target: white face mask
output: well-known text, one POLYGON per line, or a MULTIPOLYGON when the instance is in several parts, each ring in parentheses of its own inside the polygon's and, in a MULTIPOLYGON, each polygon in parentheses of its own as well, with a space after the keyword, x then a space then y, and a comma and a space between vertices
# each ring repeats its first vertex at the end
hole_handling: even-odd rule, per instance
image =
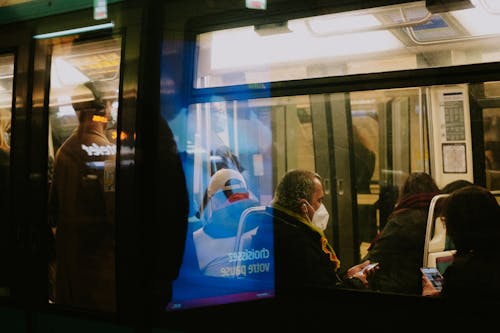
MULTIPOLYGON (((323 231, 326 229, 329 219, 329 214, 324 204, 321 204, 320 206, 314 213, 311 223, 318 228, 323 231)), ((310 205, 312 209, 312 205, 308 204, 310 205)))

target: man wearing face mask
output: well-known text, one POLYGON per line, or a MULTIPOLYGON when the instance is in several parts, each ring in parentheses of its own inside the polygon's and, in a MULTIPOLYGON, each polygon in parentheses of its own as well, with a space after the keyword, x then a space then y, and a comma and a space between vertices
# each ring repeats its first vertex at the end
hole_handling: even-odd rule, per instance
POLYGON ((367 275, 372 274, 377 268, 363 271, 361 270, 371 262, 367 261, 350 268, 347 272, 341 272, 339 259, 323 232, 326 228, 330 216, 323 203, 324 193, 321 178, 318 174, 307 170, 297 169, 288 171, 277 185, 270 209, 274 217, 274 228, 275 240, 274 247, 275 255, 276 289, 278 293, 287 290, 308 286, 364 288, 367 284, 367 275))

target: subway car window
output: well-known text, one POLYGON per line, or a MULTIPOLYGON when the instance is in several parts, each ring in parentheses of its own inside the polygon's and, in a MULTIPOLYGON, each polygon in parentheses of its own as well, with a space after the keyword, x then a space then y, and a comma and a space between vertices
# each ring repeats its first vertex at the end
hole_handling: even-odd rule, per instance
MULTIPOLYGON (((348 187, 340 194, 336 182, 326 182, 324 203, 331 216, 325 234, 342 258, 354 258, 354 262, 344 261, 349 266, 360 263, 371 255, 370 249, 374 247, 386 224, 394 224, 392 215, 400 203, 401 194, 410 175, 421 172, 433 175, 436 184, 431 196, 415 195, 418 209, 428 207, 431 198, 453 177, 472 181, 471 141, 470 136, 469 102, 468 85, 431 86, 353 92, 345 95, 342 105, 347 102, 351 117, 352 143, 331 142, 328 134, 335 130, 334 123, 345 110, 337 107, 329 94, 225 101, 220 97, 211 98, 212 102, 191 105, 170 122, 182 153, 191 202, 191 210, 185 255, 180 277, 174 285, 174 299, 170 306, 171 310, 247 299, 233 297, 240 291, 251 286, 240 282, 251 276, 249 262, 229 270, 222 262, 220 251, 227 259, 249 253, 254 258, 256 248, 249 244, 251 252, 241 251, 245 236, 243 230, 236 239, 219 236, 227 226, 222 222, 232 210, 216 203, 217 183, 224 189, 240 189, 260 207, 269 205, 276 183, 287 170, 298 168, 317 170, 321 168, 315 161, 332 161, 344 168, 349 168, 349 162, 336 155, 336 150, 351 150, 352 166, 352 192, 358 200, 351 204, 356 213, 352 216, 340 210, 339 201, 350 191, 348 187), (217 285, 217 280, 206 278, 207 276, 234 274, 240 281, 236 288, 225 283, 226 290, 217 285), (181 141, 181 123, 187 124, 187 136, 181 141), (343 240, 349 235, 357 248, 353 249, 343 240), (234 298, 229 301, 222 296, 225 292, 234 298), (223 239, 226 247, 213 244, 223 239), (319 120, 334 119, 331 125, 319 120), (239 252, 233 249, 236 243, 240 246, 239 252), (232 172, 221 173, 226 168, 232 172)), ((411 280, 420 283, 419 267, 423 261, 427 211, 423 211, 420 228, 412 241, 419 245, 411 248, 408 261, 415 270, 411 280)), ((412 289, 392 290, 385 287, 369 286, 374 291, 394 291, 411 294, 419 294, 412 289)), ((246 228, 244 214, 242 209, 236 213, 241 218, 233 218, 239 229, 246 228)), ((499 86, 498 82, 490 82, 484 85, 489 91, 499 86)), ((252 230, 246 237, 255 239, 263 236, 252 230)), ((334 167, 330 165, 331 179, 337 178, 334 167)), ((267 229, 268 244, 272 238, 272 231, 267 229)), ((404 246, 398 250, 402 256, 407 250, 404 246)), ((416 208, 409 203, 405 209, 416 208)), ((259 293, 266 297, 273 293, 259 293)))
MULTIPOLYGON (((191 201, 191 214, 182 273, 174 288, 174 301, 169 309, 179 309, 202 304, 188 301, 204 296, 190 293, 193 274, 211 274, 222 267, 210 268, 210 251, 197 249, 203 233, 206 247, 222 229, 214 221, 214 184, 225 184, 224 190, 233 189, 232 178, 255 200, 258 207, 271 205, 275 188, 282 176, 291 169, 307 169, 321 174, 325 197, 322 201, 331 216, 323 232, 346 269, 369 259, 379 263, 379 271, 365 287, 372 291, 422 295, 421 279, 428 214, 432 198, 448 184, 456 180, 475 181, 474 176, 484 171, 485 186, 492 191, 496 189, 498 116, 495 111, 498 81, 472 84, 426 85, 404 88, 369 90, 315 94, 317 81, 303 80, 303 94, 297 95, 285 90, 299 79, 323 78, 380 71, 384 72, 494 62, 499 60, 496 40, 500 31, 474 28, 467 22, 475 15, 483 15, 485 22, 493 17, 495 10, 485 2, 474 2, 476 7, 437 13, 418 2, 369 10, 293 20, 278 24, 240 27, 198 34, 193 92, 206 102, 191 104, 169 122, 184 157, 184 165, 191 201), (252 97, 253 89, 264 86, 251 84, 279 81, 280 92, 271 98, 252 97), (473 161, 473 153, 482 147, 473 147, 473 135, 484 140, 484 161, 473 161), (250 85, 244 96, 235 96, 233 88, 241 89, 244 84, 250 85), (221 169, 232 169, 236 175, 222 177, 221 169), (396 227, 406 219, 410 220, 408 230, 396 227), (238 47, 233 47, 238 39, 248 41, 238 47), (219 87, 217 96, 209 93, 213 87, 219 87), (477 104, 482 118, 475 117, 477 104), (353 28, 347 23, 357 20, 358 24, 353 28), (421 187, 413 184, 422 176, 421 187), (474 122, 481 122, 481 130, 474 122)), ((434 246, 447 255, 455 249, 449 240, 434 246)), ((227 272, 242 278, 242 264, 227 272)), ((240 230, 247 214, 240 212, 240 230)), ((241 239, 232 242, 230 248, 246 242, 241 239)), ((328 83, 324 83, 323 91, 328 91, 328 83)), ((196 286, 206 282, 198 278, 196 286)))
MULTIPOLYGON (((14 54, 2 54, 0 57, 0 147, 0 209, 4 217, 10 217, 10 162, 11 128, 13 89, 14 67, 14 54)), ((2 261, 8 263, 8 257, 9 249, 8 245, 11 241, 7 238, 10 233, 5 231, 10 230, 9 218, 3 218, 1 223, 3 232, 1 237, 2 261)), ((4 269, 0 275, 0 297, 6 296, 10 295, 8 277, 9 269, 4 269)), ((8 268, 7 264, 5 267, 8 268)))
POLYGON ((49 261, 49 302, 94 310, 116 311, 115 278, 115 176, 119 80, 120 70, 121 37, 112 37, 104 39, 81 41, 71 38, 54 41, 51 57, 48 152, 49 170, 49 207, 48 211, 50 256, 49 261))
MULTIPOLYGON (((464 179, 472 181, 472 144, 470 136, 469 99, 474 97, 466 84, 352 92, 346 95, 342 105, 346 102, 351 116, 352 144, 332 141, 326 136, 317 133, 330 133, 335 130, 335 125, 319 121, 321 113, 326 113, 326 119, 338 119, 344 110, 336 105, 329 95, 294 96, 236 101, 214 102, 192 105, 184 114, 189 134, 185 142, 178 143, 185 155, 184 165, 190 190, 192 210, 182 273, 175 285, 173 308, 179 309, 208 303, 189 303, 184 297, 201 297, 183 289, 201 291, 188 282, 194 273, 210 274, 227 271, 220 266, 210 267, 216 250, 207 251, 223 224, 214 219, 220 206, 214 205, 214 197, 210 193, 214 179, 219 179, 219 171, 226 168, 235 170, 234 179, 242 184, 248 184, 248 196, 256 199, 258 207, 269 205, 273 190, 281 176, 290 169, 301 168, 312 170, 321 169, 314 161, 333 161, 342 168, 349 168, 349 162, 336 155, 336 150, 349 150, 352 160, 352 192, 357 200, 351 204, 356 213, 351 215, 340 210, 339 203, 350 189, 346 187, 340 194, 337 182, 326 182, 324 203, 331 216, 325 233, 341 258, 354 258, 354 262, 344 261, 348 268, 369 258, 380 258, 380 277, 386 269, 396 269, 391 273, 398 277, 398 268, 384 255, 377 254, 375 245, 385 243, 379 240, 386 225, 393 226, 398 212, 413 209, 421 210, 417 229, 407 231, 410 236, 399 235, 402 246, 393 248, 400 257, 409 256, 400 269, 413 271, 413 276, 393 279, 398 283, 415 286, 405 288, 385 286, 383 282, 368 286, 370 290, 419 295, 421 278, 419 268, 423 262, 428 207, 432 198, 452 179, 464 179), (434 185, 422 193, 405 193, 410 176, 418 173, 432 174, 434 185), (259 137, 251 150, 241 149, 247 137, 259 137), (224 140, 205 139, 212 131, 226 134, 224 140), (231 151, 229 163, 214 146, 224 145, 224 152, 231 151), (236 115, 243 105, 254 122, 236 115), (261 156, 266 163, 256 164, 260 159, 244 157, 246 153, 261 156), (344 240, 349 234, 357 248, 353 249, 344 240), (250 129, 258 131, 258 135, 246 133, 250 129), (239 132, 235 138, 226 132, 239 132), (401 197, 413 199, 403 202, 401 197), (222 119, 223 125, 216 123, 222 119)), ((222 253, 231 258, 233 245, 245 242, 241 238, 222 253)), ((499 82, 487 82, 484 86, 488 92, 499 86, 499 82)), ((331 179, 337 179, 339 171, 330 165, 331 179)), ((443 243, 441 251, 454 250, 443 243)), ((196 280, 197 288, 207 280, 196 280)), ((235 270, 235 275, 245 275, 244 271, 235 270)), ((497 128, 491 130, 490 136, 498 134, 497 128)), ((175 128, 177 119, 170 124, 175 128)), ((434 260, 431 265, 441 262, 434 260)))
POLYGON ((334 76, 461 65, 500 61, 499 36, 500 29, 496 23, 499 9, 495 1, 472 0, 473 7, 459 10, 431 12, 432 8, 426 8, 426 2, 422 1, 358 11, 324 15, 204 33, 198 36, 198 58, 207 60, 196 64, 194 87, 199 88, 334 76))

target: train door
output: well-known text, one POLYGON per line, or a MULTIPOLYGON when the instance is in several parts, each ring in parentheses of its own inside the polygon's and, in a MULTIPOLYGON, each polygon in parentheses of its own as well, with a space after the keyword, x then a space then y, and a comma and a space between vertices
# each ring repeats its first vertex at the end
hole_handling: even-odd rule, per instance
MULTIPOLYGON (((30 161, 28 169, 30 188, 28 220, 37 230, 38 235, 35 271, 37 296, 31 298, 42 304, 54 303, 58 305, 112 313, 117 311, 117 285, 137 282, 135 262, 129 260, 127 268, 118 264, 121 257, 118 253, 121 245, 132 252, 129 235, 134 234, 123 230, 132 227, 133 194, 135 131, 138 83, 137 70, 139 54, 133 50, 138 44, 139 34, 132 29, 127 31, 113 22, 124 20, 131 27, 137 28, 141 12, 132 6, 126 10, 109 7, 108 18, 103 21, 95 21, 90 10, 63 15, 56 20, 50 17, 37 23, 37 33, 32 38, 34 52, 33 59, 32 107, 29 117, 29 147, 30 161), (66 30, 60 28, 68 26, 69 21, 74 29, 66 30), (125 269, 125 274, 118 274, 118 269, 125 269), (131 47, 126 52, 124 44, 131 47), (122 190, 117 192, 118 182, 122 190)), ((129 300, 125 295, 121 304, 126 308, 129 300)))

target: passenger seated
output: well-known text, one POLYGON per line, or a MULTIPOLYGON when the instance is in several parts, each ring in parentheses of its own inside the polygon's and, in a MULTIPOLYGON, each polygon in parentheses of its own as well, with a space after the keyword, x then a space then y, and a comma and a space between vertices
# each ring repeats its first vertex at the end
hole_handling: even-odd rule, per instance
POLYGON ((433 197, 440 192, 434 180, 429 174, 421 172, 413 172, 408 177, 403 185, 399 199, 385 226, 367 254, 363 259, 379 263, 379 269, 369 281, 369 287, 373 290, 411 294, 421 294, 421 276, 420 269, 422 265, 429 207, 433 197))
MULTIPOLYGON (((473 183, 467 180, 463 179, 457 179, 445 185, 440 191, 444 194, 450 194, 455 191, 464 187, 474 185, 473 183)), ((451 250, 455 250, 455 246, 447 234, 443 251, 451 250)))
MULTIPOLYGON (((237 250, 238 241, 237 237, 239 221, 242 212, 249 207, 256 206, 258 202, 250 198, 249 192, 245 180, 239 172, 232 169, 221 169, 213 175, 208 186, 207 193, 207 204, 203 213, 202 217, 205 221, 204 226, 193 233, 193 238, 194 246, 199 268, 202 274, 217 277, 234 277, 235 272, 231 269, 233 264, 229 255, 237 250)), ((249 242, 256 231, 256 228, 248 230, 243 230, 239 242, 249 242)))
MULTIPOLYGON (((474 185, 462 188, 453 192, 445 200, 443 209, 447 232, 456 247, 456 252, 453 261, 444 273, 444 280, 441 295, 447 299, 470 301, 475 300, 498 300, 500 296, 500 270, 496 264, 500 251, 498 245, 500 238, 500 207, 492 193, 483 187, 474 185)), ((423 284, 422 295, 427 296, 440 295, 428 279, 422 276, 423 284)), ((475 307, 482 302, 473 302, 475 307)))
POLYGON ((371 263, 366 261, 346 270, 342 268, 334 250, 323 233, 329 219, 329 214, 323 203, 324 193, 321 176, 308 170, 295 169, 287 171, 277 185, 272 203, 266 210, 274 219, 274 234, 275 274, 277 294, 295 293, 298 289, 310 286, 332 288, 364 288, 367 283, 367 277, 375 272, 375 268, 362 270, 371 263))

